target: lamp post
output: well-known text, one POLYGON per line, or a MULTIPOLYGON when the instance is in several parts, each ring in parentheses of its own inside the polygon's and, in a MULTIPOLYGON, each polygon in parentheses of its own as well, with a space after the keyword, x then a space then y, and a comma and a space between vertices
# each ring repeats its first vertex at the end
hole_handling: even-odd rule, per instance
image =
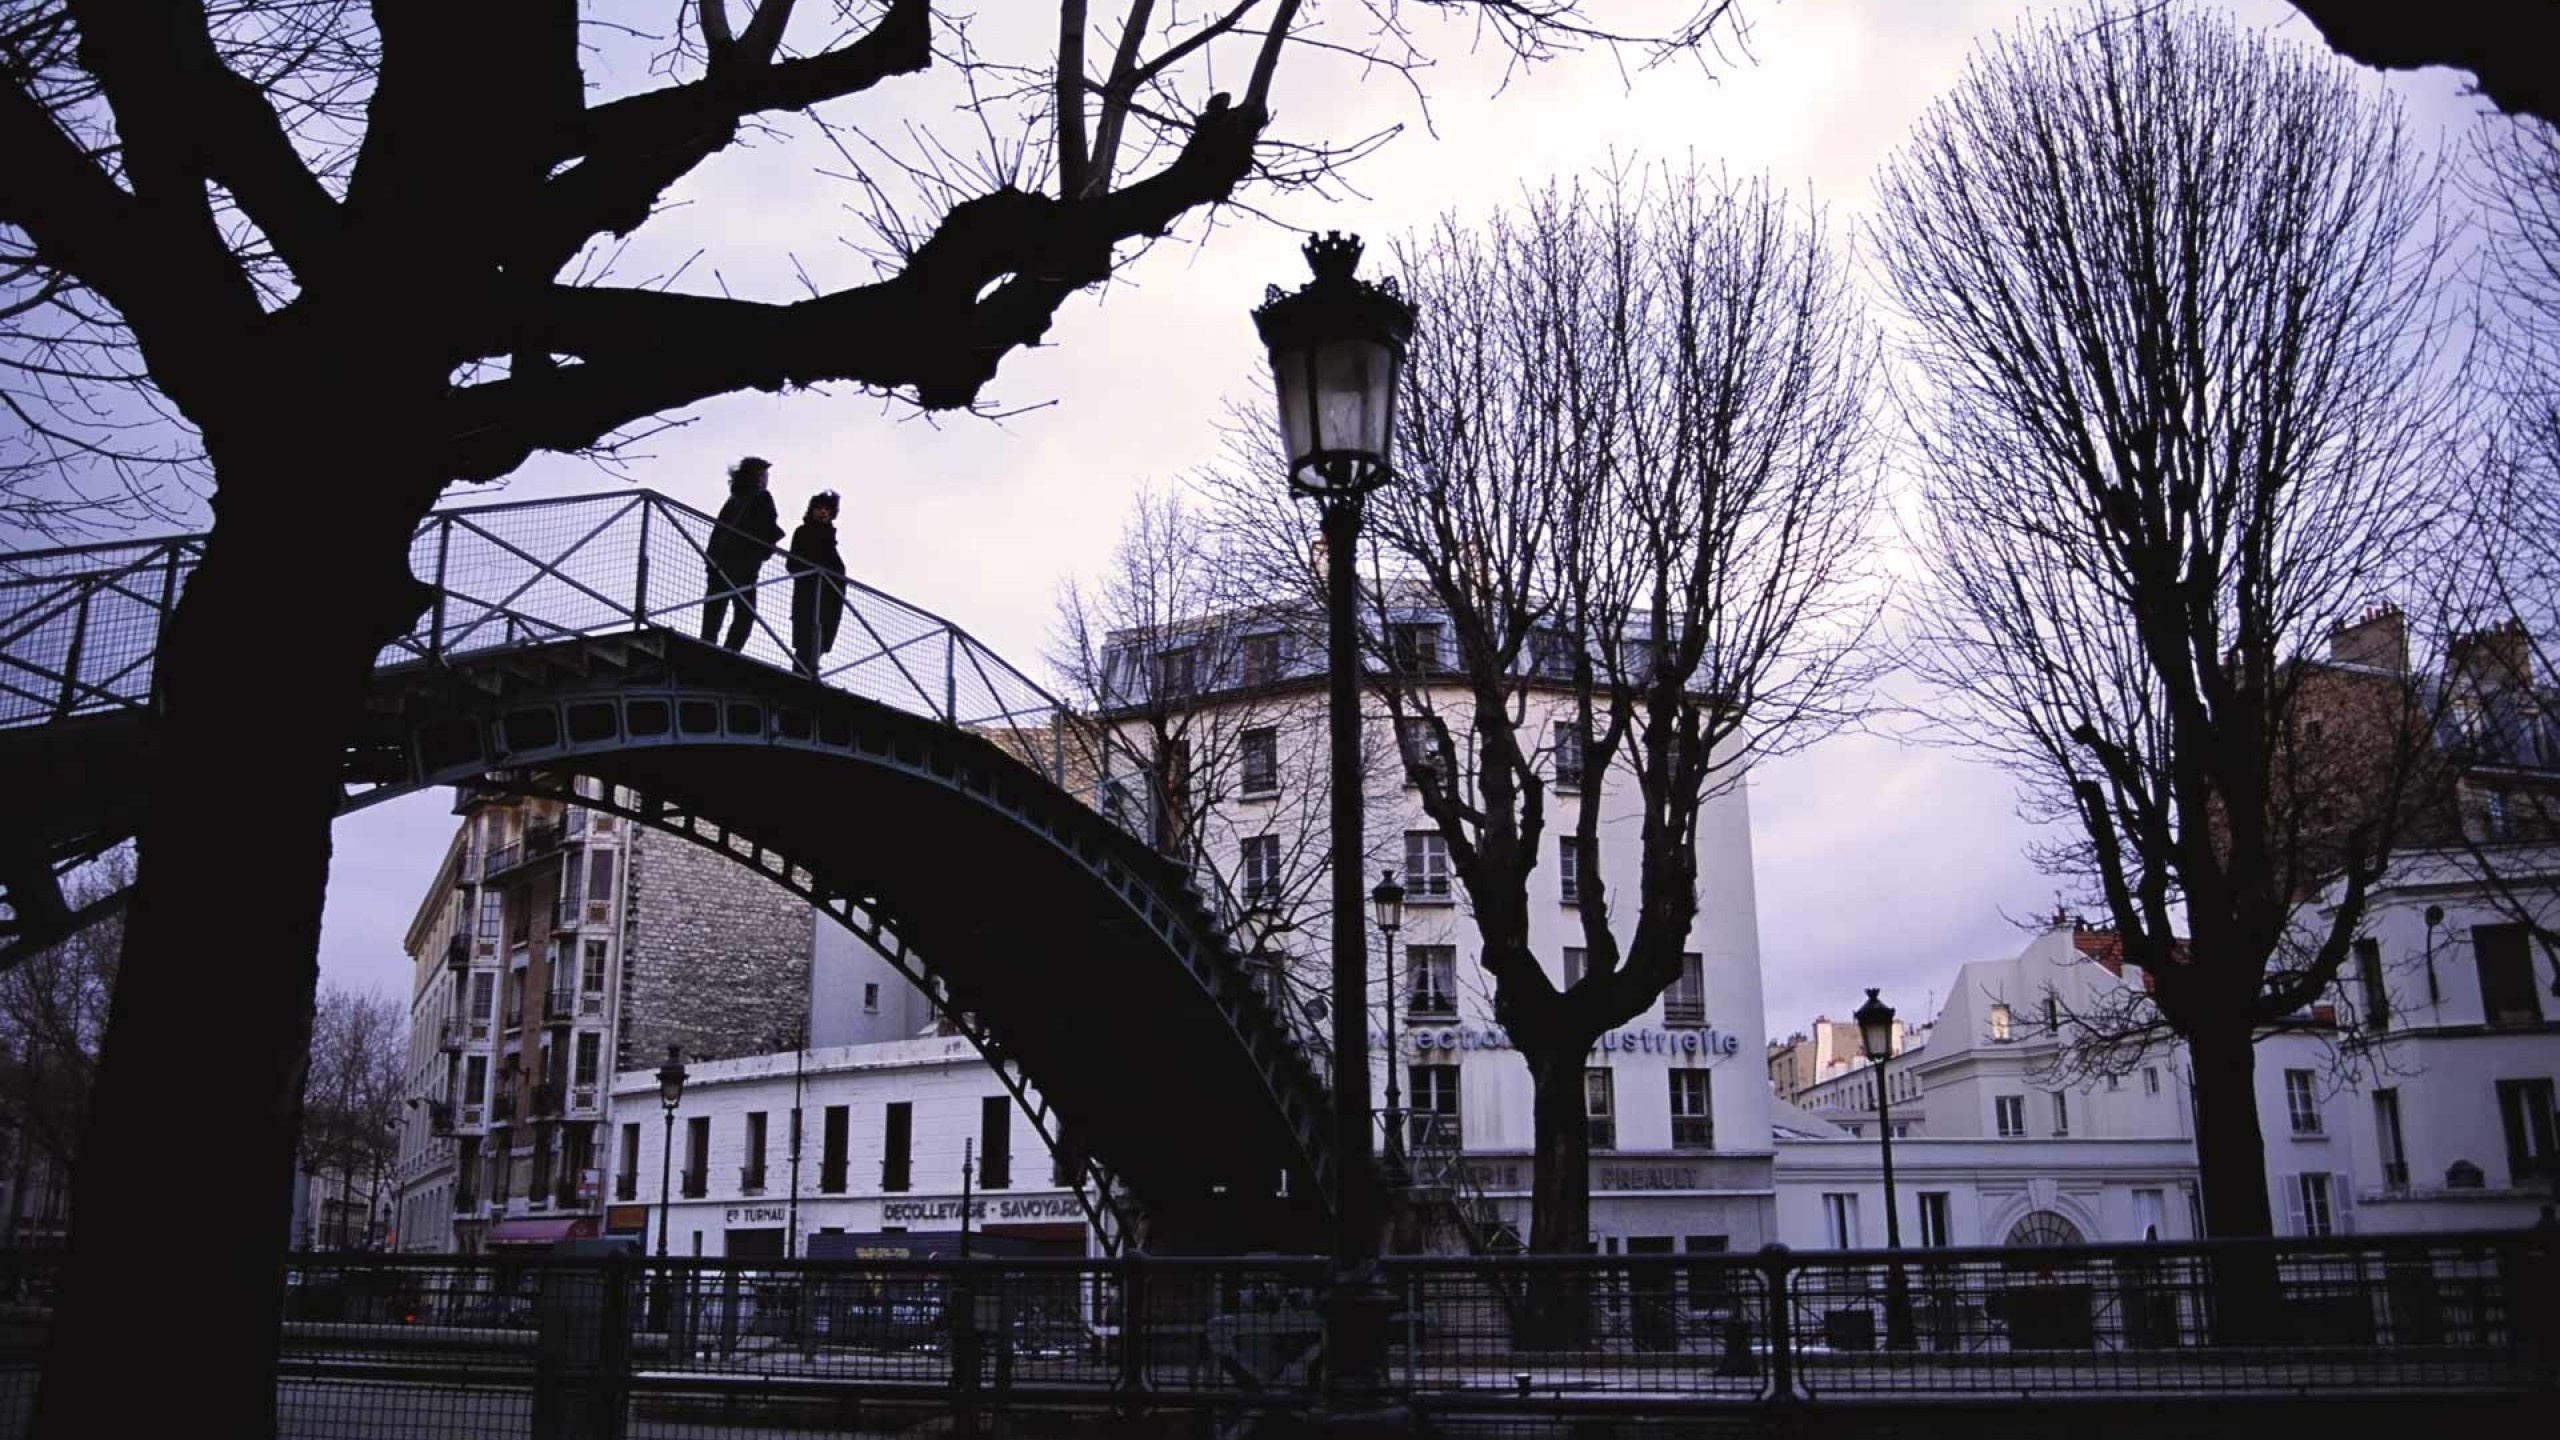
POLYGON ((1293 293, 1272 285, 1253 317, 1269 356, 1291 490, 1319 504, 1328 631, 1334 1117, 1337 1225, 1332 1283, 1326 1307, 1326 1374, 1333 1408, 1353 1410, 1376 1398, 1382 1385, 1389 1303, 1377 1266, 1380 1215, 1370 1139, 1366 934, 1359 924, 1363 813, 1356 549, 1364 496, 1390 476, 1395 393, 1415 314, 1393 287, 1354 278, 1363 247, 1357 237, 1334 232, 1308 240, 1302 250, 1314 278, 1293 293))
POLYGON ((1907 1281, 1898 1257, 1901 1246, 1892 1159, 1892 1134, 1889 1099, 1889 1063, 1892 1048, 1894 1009, 1880 1000, 1877 988, 1868 988, 1866 1001, 1852 1016, 1858 1026, 1864 1054, 1875 1066, 1878 1106, 1887 1247, 1894 1255, 1887 1268, 1886 1325, 1888 1349, 1909 1350, 1915 1342, 1907 1281))
POLYGON ((661 1328, 669 1324, 671 1299, 668 1273, 664 1264, 669 1254, 671 1198, 671 1166, 673 1146, 673 1124, 687 1077, 679 1046, 670 1043, 666 1062, 657 1072, 664 1122, 662 1149, 661 1195, 657 1255, 661 1263, 653 1290, 655 1311, 661 1328))
POLYGON ((1396 1040, 1396 1014, 1400 996, 1395 967, 1395 944, 1401 921, 1405 892, 1392 869, 1383 872, 1381 882, 1371 891, 1374 919, 1385 940, 1385 980, 1387 995, 1384 1043, 1386 1066, 1386 1119, 1383 1168, 1387 1185, 1401 1188, 1409 1178, 1405 1160, 1401 1101, 1399 1053, 1396 1040))

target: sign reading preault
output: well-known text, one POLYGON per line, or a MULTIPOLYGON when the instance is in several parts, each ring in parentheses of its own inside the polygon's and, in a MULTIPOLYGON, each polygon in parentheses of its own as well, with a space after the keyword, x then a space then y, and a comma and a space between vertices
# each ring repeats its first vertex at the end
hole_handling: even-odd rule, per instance
MULTIPOLYGON (((1011 1197, 973 1200, 969 1205, 969 1217, 974 1221, 998 1220, 1083 1219, 1083 1209, 1073 1196, 1011 1197)), ((963 1201, 953 1197, 885 1201, 881 1207, 882 1223, 896 1223, 960 1219, 963 1201)))

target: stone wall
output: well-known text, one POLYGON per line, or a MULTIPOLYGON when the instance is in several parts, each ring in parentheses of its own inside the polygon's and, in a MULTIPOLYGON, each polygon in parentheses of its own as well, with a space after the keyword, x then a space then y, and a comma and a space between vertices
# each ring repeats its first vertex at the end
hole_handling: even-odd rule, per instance
POLYGON ((669 1043, 681 1044, 688 1059, 739 1056, 774 1051, 778 1037, 806 1023, 813 930, 810 904, 733 859, 672 835, 642 830, 634 839, 627 886, 632 923, 623 961, 617 1069, 650 1069, 662 1062, 669 1043))

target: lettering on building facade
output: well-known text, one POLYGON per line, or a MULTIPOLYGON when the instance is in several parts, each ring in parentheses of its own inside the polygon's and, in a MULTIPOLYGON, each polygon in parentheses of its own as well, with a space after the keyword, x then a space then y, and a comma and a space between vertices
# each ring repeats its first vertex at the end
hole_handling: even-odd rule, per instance
MULTIPOLYGON (((1593 1053, 1659 1054, 1668 1057, 1701 1059, 1710 1062, 1739 1053, 1740 1038, 1709 1027, 1673 1029, 1667 1028, 1616 1030, 1604 1033, 1591 1049, 1593 1053)), ((1414 1028, 1406 1042, 1415 1053, 1442 1051, 1509 1050, 1515 1047, 1501 1026, 1441 1026, 1414 1028)), ((1372 1031, 1372 1045, 1383 1050, 1387 1044, 1383 1032, 1372 1031)))
MULTIPOLYGON (((1084 1218, 1084 1211, 1073 1196, 1046 1196, 972 1200, 968 1207, 969 1218, 974 1222, 1084 1218)), ((883 1224, 933 1220, 959 1220, 963 1203, 957 1197, 949 1198, 884 1201, 880 1212, 883 1224)))

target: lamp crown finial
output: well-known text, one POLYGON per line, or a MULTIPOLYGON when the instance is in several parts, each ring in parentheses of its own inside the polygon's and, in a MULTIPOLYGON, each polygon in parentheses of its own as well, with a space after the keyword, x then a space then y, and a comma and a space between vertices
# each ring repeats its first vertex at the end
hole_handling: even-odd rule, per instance
POLYGON ((1317 280, 1351 280, 1365 248, 1359 236, 1336 230, 1310 235, 1301 251, 1317 280))

